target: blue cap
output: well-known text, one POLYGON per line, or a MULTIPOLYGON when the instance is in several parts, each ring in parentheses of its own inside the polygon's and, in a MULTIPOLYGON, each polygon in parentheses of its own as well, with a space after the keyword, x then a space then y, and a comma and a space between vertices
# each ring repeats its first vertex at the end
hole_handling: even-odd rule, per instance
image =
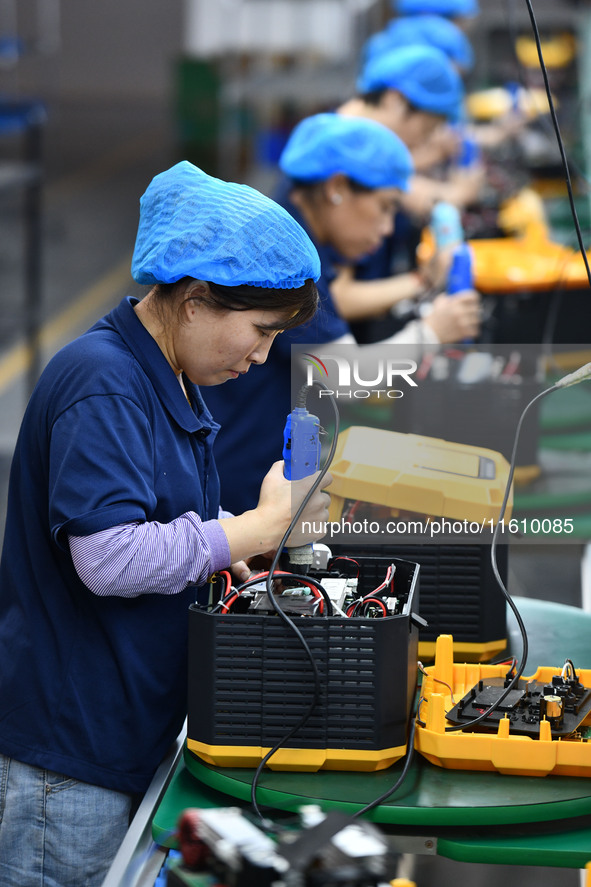
POLYGON ((399 15, 436 14, 450 18, 463 17, 475 17, 479 12, 479 7, 478 0, 392 0, 392 7, 399 15))
POLYGON ((363 94, 382 89, 392 89, 401 93, 411 105, 422 111, 447 117, 450 121, 455 122, 460 119, 464 92, 461 78, 454 66, 444 52, 432 46, 414 45, 393 50, 370 59, 364 67, 357 83, 358 91, 363 94))
POLYGON ((366 43, 363 54, 366 62, 385 52, 405 46, 424 44, 441 49, 459 68, 466 71, 472 68, 474 63, 474 54, 470 41, 462 30, 450 20, 439 15, 430 15, 410 16, 393 19, 384 30, 372 36, 366 43))
POLYGON ((369 188, 397 187, 403 190, 408 190, 408 180, 414 169, 410 153, 402 141, 392 132, 381 124, 369 119, 343 116, 335 113, 323 113, 306 118, 295 127, 279 159, 279 166, 286 175, 297 180, 309 182, 324 181, 334 174, 342 173, 358 183, 369 188))
POLYGON ((319 280, 320 261, 316 250, 308 236, 287 211, 249 186, 226 182, 210 176, 187 161, 181 161, 170 169, 156 176, 140 199, 140 217, 132 263, 132 276, 140 284, 172 283, 186 276, 229 286, 248 285, 270 288, 298 288, 309 278, 319 280))

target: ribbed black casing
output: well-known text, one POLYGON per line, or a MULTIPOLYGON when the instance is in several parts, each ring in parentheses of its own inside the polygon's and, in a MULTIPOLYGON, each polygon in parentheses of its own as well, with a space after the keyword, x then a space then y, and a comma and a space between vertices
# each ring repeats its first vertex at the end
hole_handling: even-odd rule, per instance
MULTIPOLYGON (((454 642, 485 643, 506 638, 506 604, 504 596, 495 579, 492 567, 490 545, 475 544, 369 546, 357 547, 353 545, 331 547, 333 555, 339 553, 354 558, 362 557, 365 570, 371 557, 376 558, 376 564, 381 564, 389 557, 406 559, 419 563, 421 578, 419 615, 428 622, 428 626, 420 631, 419 641, 434 641, 439 634, 452 634, 454 642)), ((497 549, 497 563, 500 575, 506 585, 508 566, 508 546, 499 545, 497 549)))
MULTIPOLYGON (((400 614, 382 618, 295 617, 296 623, 311 650, 320 675, 320 699, 307 723, 285 744, 285 748, 342 748, 374 750, 402 746, 407 742, 407 723, 414 697, 417 673, 418 630, 411 615, 418 610, 419 565, 396 557, 396 595, 404 601, 400 614)), ((189 671, 188 738, 214 746, 274 746, 300 721, 313 699, 314 679, 311 664, 297 636, 277 615, 209 613, 194 606, 189 609, 189 671)))

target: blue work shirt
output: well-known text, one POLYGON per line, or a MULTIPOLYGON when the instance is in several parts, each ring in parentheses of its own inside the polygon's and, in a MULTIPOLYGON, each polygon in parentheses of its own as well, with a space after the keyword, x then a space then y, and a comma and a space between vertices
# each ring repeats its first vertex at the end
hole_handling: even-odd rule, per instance
POLYGON ((346 262, 332 247, 317 242, 300 212, 290 199, 285 187, 273 198, 286 209, 307 232, 317 249, 321 263, 321 275, 317 283, 320 299, 319 311, 308 323, 280 334, 273 343, 265 364, 251 367, 247 374, 218 386, 203 388, 202 394, 214 418, 222 426, 215 444, 215 457, 220 477, 223 506, 237 515, 256 506, 262 480, 274 462, 282 458, 284 425, 292 406, 291 381, 291 345, 310 345, 331 342, 350 332, 350 326, 337 312, 328 287, 336 275, 336 266, 346 262))
POLYGON ((202 400, 198 388, 185 379, 190 405, 170 365, 133 310, 134 301, 128 298, 86 333, 59 352, 45 370, 31 398, 21 428, 11 470, 6 529, 0 575, 0 752, 24 762, 112 789, 143 793, 185 719, 187 686, 187 611, 197 592, 193 586, 176 595, 147 594, 132 598, 93 595, 78 578, 70 556, 66 535, 85 536, 124 522, 169 521, 194 510, 204 521, 219 516, 219 480, 211 452, 217 428, 202 400))

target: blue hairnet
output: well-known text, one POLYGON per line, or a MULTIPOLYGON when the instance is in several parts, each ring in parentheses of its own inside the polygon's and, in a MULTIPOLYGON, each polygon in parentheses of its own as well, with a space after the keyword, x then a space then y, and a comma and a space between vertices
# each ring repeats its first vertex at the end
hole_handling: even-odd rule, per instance
POLYGON ((373 35, 366 43, 363 55, 366 63, 384 52, 404 46, 423 44, 436 47, 444 52, 450 60, 463 70, 472 69, 474 62, 474 54, 470 41, 462 30, 450 20, 441 15, 428 15, 410 16, 393 19, 384 30, 373 35))
POLYGON ((392 0, 392 6, 397 13, 401 15, 412 15, 428 13, 441 15, 447 17, 471 17, 476 16, 479 12, 479 7, 478 0, 392 0))
POLYGON ((294 179, 310 182, 322 181, 337 173, 341 173, 369 188, 396 187, 407 191, 409 177, 413 171, 411 155, 401 140, 392 132, 381 124, 369 119, 342 116, 335 113, 322 113, 304 119, 294 129, 279 159, 279 166, 285 174, 294 179))
POLYGON ((223 181, 208 175, 188 161, 182 161, 154 178, 140 200, 140 219, 132 262, 132 276, 139 284, 172 283, 185 276, 229 286, 245 284, 270 288, 298 288, 309 278, 319 280, 320 262, 316 250, 308 236, 287 211, 257 191, 247 186, 223 181))
POLYGON ((460 118, 464 91, 460 75, 443 51, 431 46, 421 45, 414 45, 393 50, 370 59, 364 67, 357 83, 358 90, 361 94, 383 89, 393 89, 399 92, 417 109, 438 115, 442 115, 455 122, 460 118))

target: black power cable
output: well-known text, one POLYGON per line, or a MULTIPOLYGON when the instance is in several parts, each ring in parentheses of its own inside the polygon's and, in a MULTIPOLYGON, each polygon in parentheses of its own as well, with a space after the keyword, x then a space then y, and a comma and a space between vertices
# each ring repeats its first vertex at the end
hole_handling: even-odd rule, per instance
POLYGON ((516 685, 524 671, 528 654, 528 641, 527 632, 521 616, 513 600, 505 586, 498 568, 496 550, 501 527, 503 526, 506 509, 511 490, 515 468, 517 451, 521 430, 525 417, 529 410, 535 403, 561 386, 557 384, 539 393, 530 400, 522 412, 517 426, 503 501, 501 507, 498 520, 495 527, 491 544, 491 564, 495 578, 508 604, 514 613, 522 638, 522 649, 521 662, 513 677, 498 699, 487 709, 476 718, 460 725, 449 726, 445 728, 445 732, 453 732, 470 728, 485 720, 500 704, 509 694, 516 685))
MULTIPOLYGON (((323 466, 316 479, 297 510, 277 549, 266 580, 266 590, 271 604, 275 612, 297 637, 304 650, 312 668, 314 683, 310 704, 296 725, 271 748, 260 762, 254 774, 251 789, 251 803, 253 810, 267 829, 274 829, 273 824, 262 815, 256 799, 256 792, 261 774, 269 759, 295 735, 308 721, 320 698, 320 676, 314 656, 304 636, 295 623, 279 606, 274 596, 272 587, 273 579, 282 551, 306 506, 327 472, 336 451, 340 421, 339 413, 333 396, 329 393, 329 399, 334 412, 335 422, 333 438, 330 449, 323 466)), ((313 380, 311 385, 302 386, 297 405, 301 405, 304 392, 314 386, 329 391, 328 387, 318 380, 313 380)))
POLYGON ((591 270, 587 257, 574 199, 568 162, 551 92, 547 70, 543 56, 540 36, 531 0, 525 0, 531 23, 549 105, 551 118, 559 149, 565 177, 571 212, 576 231, 579 248, 585 267, 589 283, 591 287, 591 270))
POLYGON ((539 393, 529 401, 523 410, 517 425, 507 481, 498 520, 495 527, 491 544, 491 564, 495 578, 506 600, 514 614, 522 637, 522 649, 521 662, 514 675, 498 699, 475 719, 465 723, 446 727, 445 732, 453 732, 470 728, 485 720, 496 709, 516 685, 524 671, 528 654, 528 643, 527 632, 521 616, 516 606, 504 584, 497 565, 496 549, 500 532, 504 522, 504 517, 511 489, 515 468, 518 445, 522 426, 529 409, 537 402, 554 391, 580 382, 591 378, 591 363, 586 365, 559 380, 552 386, 539 393))

